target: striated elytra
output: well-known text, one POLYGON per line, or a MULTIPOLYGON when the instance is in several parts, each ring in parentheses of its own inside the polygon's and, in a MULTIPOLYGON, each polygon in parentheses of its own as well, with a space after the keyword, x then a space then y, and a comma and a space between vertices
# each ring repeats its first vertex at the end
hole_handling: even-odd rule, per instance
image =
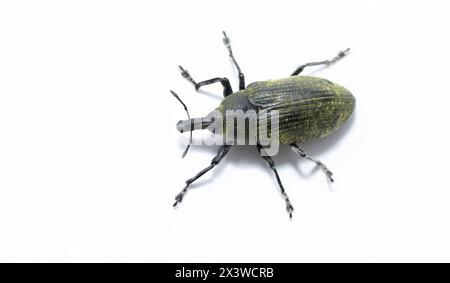
POLYGON ((282 79, 258 82, 252 83, 244 89, 225 98, 217 109, 225 115, 226 110, 242 109, 244 111, 251 109, 258 111, 263 110, 279 110, 279 136, 281 144, 288 144, 313 140, 324 137, 340 127, 345 123, 352 113, 355 107, 355 98, 348 90, 341 86, 324 79, 314 77, 300 76, 295 76, 282 79), (248 99, 249 104, 236 102, 248 99))
MULTIPOLYGON (((348 53, 349 49, 339 52, 334 59, 308 63, 301 65, 287 78, 250 83, 246 88, 244 76, 234 57, 230 44, 230 40, 224 32, 224 43, 228 50, 229 55, 239 74, 239 91, 233 92, 228 79, 219 77, 197 83, 186 70, 180 66, 181 75, 193 84, 197 91, 203 86, 219 82, 223 87, 224 99, 215 110, 203 118, 191 119, 187 108, 175 92, 171 93, 183 104, 189 119, 177 122, 177 130, 181 132, 190 131, 192 141, 192 131, 198 129, 211 129, 224 137, 224 140, 237 140, 236 135, 237 129, 228 130, 227 119, 216 120, 217 112, 224 118, 232 111, 237 111, 256 113, 277 113, 277 124, 278 144, 288 144, 300 157, 305 158, 317 164, 324 172, 330 181, 333 182, 332 173, 322 162, 311 157, 298 146, 297 142, 311 141, 324 137, 338 129, 349 119, 355 108, 355 98, 347 89, 326 79, 307 76, 298 76, 306 67, 313 66, 334 64, 348 53), (218 125, 222 126, 220 132, 215 131, 218 125)), ((210 165, 202 170, 192 178, 186 181, 186 185, 180 193, 176 196, 174 206, 181 202, 190 184, 217 165, 229 151, 233 144, 226 143, 219 146, 217 154, 212 160, 210 165)), ((293 207, 285 191, 273 160, 270 156, 261 154, 263 147, 258 136, 256 147, 261 156, 268 164, 275 174, 282 195, 285 201, 287 213, 292 217, 293 207)), ((247 133, 252 130, 249 122, 242 125, 247 133)), ((260 124, 256 124, 258 132, 263 131, 260 124)), ((269 125, 267 132, 271 130, 269 125)), ((231 120, 230 124, 235 122, 231 120)), ((183 155, 187 152, 188 147, 183 155)))

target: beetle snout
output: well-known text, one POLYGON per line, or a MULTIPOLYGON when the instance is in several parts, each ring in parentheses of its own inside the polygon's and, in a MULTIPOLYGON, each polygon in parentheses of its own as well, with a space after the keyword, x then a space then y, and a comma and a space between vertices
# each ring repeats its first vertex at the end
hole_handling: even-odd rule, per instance
POLYGON ((198 127, 196 129, 196 123, 197 123, 195 119, 191 119, 189 120, 182 120, 178 121, 176 127, 177 129, 180 133, 189 132, 197 129, 198 127))
POLYGON ((203 118, 196 118, 185 120, 179 120, 176 126, 177 130, 181 133, 197 130, 205 129, 213 123, 213 119, 209 118, 201 117, 203 118))
POLYGON ((184 131, 183 124, 183 120, 182 120, 178 121, 178 122, 176 126, 177 130, 181 133, 185 132, 184 131))

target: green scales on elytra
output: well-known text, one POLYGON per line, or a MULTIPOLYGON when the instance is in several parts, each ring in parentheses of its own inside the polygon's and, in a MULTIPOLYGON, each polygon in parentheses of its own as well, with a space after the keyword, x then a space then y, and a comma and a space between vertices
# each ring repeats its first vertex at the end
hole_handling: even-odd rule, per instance
MULTIPOLYGON (((326 79, 306 76, 296 76, 309 66, 328 65, 334 64, 348 53, 349 49, 339 52, 337 56, 330 60, 309 63, 301 65, 287 78, 252 83, 245 87, 244 76, 233 55, 229 39, 224 32, 224 42, 231 58, 239 74, 239 91, 234 93, 227 78, 215 78, 197 83, 186 70, 180 66, 182 76, 192 83, 197 91, 203 86, 218 82, 222 84, 225 98, 215 110, 226 116, 228 111, 240 110, 244 112, 250 110, 257 112, 265 111, 269 112, 276 110, 278 117, 278 136, 280 144, 288 144, 300 157, 305 158, 317 164, 324 172, 330 181, 333 182, 332 173, 322 162, 311 157, 298 146, 297 142, 311 141, 324 137, 338 129, 349 119, 355 108, 355 98, 347 89, 326 79)), ((172 91, 173 95, 182 103, 188 115, 188 119, 177 123, 177 129, 181 132, 190 131, 192 141, 192 130, 209 128, 218 122, 209 115, 201 119, 191 119, 186 107, 176 93, 172 91)), ((220 146, 216 156, 212 159, 211 164, 192 178, 187 180, 184 189, 176 196, 174 206, 181 202, 190 184, 217 165, 229 151, 232 145, 226 143, 220 146)), ((293 207, 284 189, 272 158, 266 155, 261 155, 273 171, 286 204, 286 209, 292 218, 293 207)), ((233 137, 234 133, 226 133, 225 119, 224 124, 222 135, 233 137)), ((256 146, 260 154, 263 148, 258 142, 256 146)), ((189 145, 183 155, 187 152, 189 145)))
POLYGON ((280 144, 288 144, 313 140, 324 137, 342 126, 347 120, 353 112, 355 105, 355 98, 348 90, 341 86, 324 79, 315 77, 299 76, 294 76, 283 79, 263 81, 250 84, 245 89, 235 93, 225 98, 217 109, 225 115, 226 111, 236 109, 235 96, 245 96, 249 101, 249 105, 258 110, 278 110, 279 120, 279 140, 280 144))

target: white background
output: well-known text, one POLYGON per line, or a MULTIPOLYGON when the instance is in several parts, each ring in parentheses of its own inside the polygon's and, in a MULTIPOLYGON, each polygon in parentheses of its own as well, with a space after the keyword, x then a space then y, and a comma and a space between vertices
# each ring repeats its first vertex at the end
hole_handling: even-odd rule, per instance
POLYGON ((448 183, 450 33, 447 1, 166 1, 2 1, 0 5, 0 261, 228 261, 251 262, 317 261, 321 262, 374 261, 450 261, 450 189, 448 183), (196 93, 191 85, 181 78, 176 65, 183 64, 197 80, 228 76, 236 90, 236 76, 222 43, 221 30, 227 30, 236 56, 249 82, 288 76, 300 63, 331 58, 341 49, 351 47, 351 55, 330 68, 305 70, 305 74, 324 77, 347 87, 357 98, 356 114, 344 128, 326 139, 304 145, 305 150, 323 161, 334 171, 336 182, 330 187, 322 173, 284 147, 275 159, 283 182, 295 208, 294 217, 290 222, 272 172, 252 148, 234 148, 218 167, 200 180, 177 210, 172 208, 173 198, 184 185, 184 181, 208 165, 216 151, 216 147, 194 146, 184 160, 180 158, 187 136, 176 132, 175 122, 186 117, 183 109, 170 94, 169 89, 177 91, 190 109, 192 116, 202 116, 215 108, 221 101, 220 86, 207 87, 208 93, 196 93))

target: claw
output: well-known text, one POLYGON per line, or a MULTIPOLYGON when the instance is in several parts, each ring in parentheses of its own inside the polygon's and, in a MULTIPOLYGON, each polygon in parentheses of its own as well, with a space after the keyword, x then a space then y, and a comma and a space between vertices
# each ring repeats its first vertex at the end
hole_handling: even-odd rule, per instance
POLYGON ((175 207, 180 203, 182 202, 183 196, 180 192, 175 198, 176 201, 175 202, 173 205, 173 207, 175 207))
POLYGON ((334 180, 329 174, 328 177, 329 178, 330 182, 334 182, 334 180))
POLYGON ((289 203, 288 203, 286 207, 286 209, 289 215, 290 219, 292 219, 292 213, 294 210, 293 206, 289 203))
POLYGON ((195 81, 191 76, 188 71, 184 69, 181 65, 179 65, 179 69, 183 78, 184 78, 193 84, 196 88, 197 90, 197 85, 195 81))
POLYGON ((188 71, 186 71, 180 64, 179 68, 182 76, 185 78, 189 77, 189 75, 188 71))
POLYGON ((319 166, 320 166, 329 180, 330 182, 334 182, 334 179, 332 178, 333 172, 330 171, 324 164, 320 162, 319 166))
POLYGON ((345 49, 344 51, 340 51, 336 57, 329 61, 328 61, 327 65, 330 65, 335 63, 344 57, 350 52, 350 48, 345 49))
POLYGON ((227 36, 225 31, 223 31, 223 37, 224 35, 223 42, 226 46, 227 45, 230 43, 230 40, 227 36))

